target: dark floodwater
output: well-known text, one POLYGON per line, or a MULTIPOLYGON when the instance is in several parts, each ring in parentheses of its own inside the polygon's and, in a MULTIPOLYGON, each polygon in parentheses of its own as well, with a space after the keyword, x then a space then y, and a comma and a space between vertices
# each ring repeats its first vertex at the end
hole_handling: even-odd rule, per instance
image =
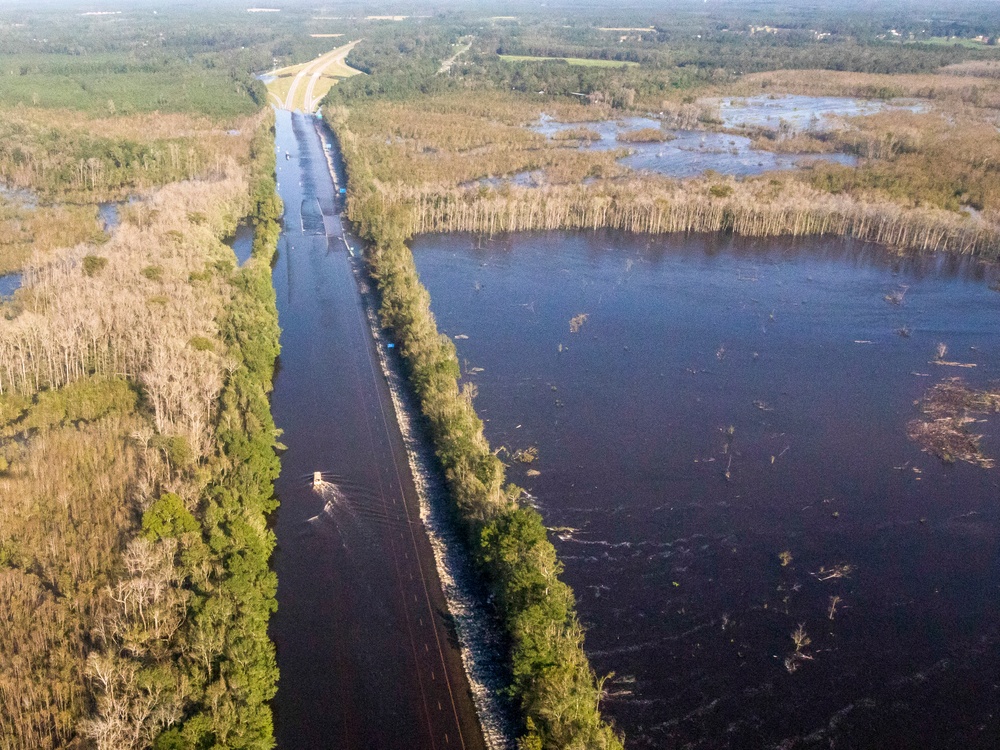
MULTIPOLYGON (((611 234, 521 234, 492 242, 465 235, 423 236, 413 243, 416 261, 441 327, 456 340, 467 379, 478 385, 477 406, 494 447, 539 448, 537 462, 512 466, 510 477, 530 490, 547 520, 589 629, 586 646, 598 673, 616 672, 606 706, 634 748, 993 748, 1000 742, 1000 470, 943 464, 906 439, 906 426, 926 388, 956 375, 977 386, 1000 378, 1000 294, 989 289, 996 270, 959 258, 899 260, 876 248, 830 240, 797 243, 696 236, 652 239, 611 234), (938 342, 948 345, 949 358, 978 366, 958 369, 931 364, 938 342), (792 634, 800 624, 810 640, 796 659, 792 634), (578 333, 570 333, 570 319, 587 313, 578 333), (901 305, 890 304, 884 296, 905 291, 901 305)), ((1000 458, 1000 419, 974 425, 988 454, 1000 458)))
POLYGON ((273 563, 278 579, 278 610, 270 623, 281 675, 274 704, 278 747, 284 750, 360 749, 369 750, 480 750, 484 744, 419 509, 408 461, 359 291, 356 262, 347 253, 340 222, 339 205, 313 118, 280 111, 276 113, 276 140, 280 155, 277 164, 279 190, 286 209, 274 274, 282 346, 271 404, 285 446, 275 490, 280 501, 275 528, 278 546, 273 563), (323 482, 314 487, 314 472, 321 472, 323 482))
POLYGON ((238 262, 241 266, 250 258, 252 250, 254 238, 254 227, 248 221, 245 220, 238 222, 234 235, 225 241, 228 246, 233 250, 238 262))

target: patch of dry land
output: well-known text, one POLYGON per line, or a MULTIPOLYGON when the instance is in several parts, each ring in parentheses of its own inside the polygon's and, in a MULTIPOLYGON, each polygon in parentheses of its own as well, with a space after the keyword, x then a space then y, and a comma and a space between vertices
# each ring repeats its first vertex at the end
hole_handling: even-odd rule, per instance
POLYGON ((339 81, 360 73, 346 63, 346 57, 358 42, 354 41, 330 51, 310 62, 286 67, 274 71, 270 74, 271 80, 267 85, 270 99, 278 107, 294 111, 313 112, 330 89, 339 81))

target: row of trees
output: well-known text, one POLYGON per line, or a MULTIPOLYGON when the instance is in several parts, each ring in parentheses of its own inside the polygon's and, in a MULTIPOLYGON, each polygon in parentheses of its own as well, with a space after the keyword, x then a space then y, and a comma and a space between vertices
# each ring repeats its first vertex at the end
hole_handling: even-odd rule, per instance
POLYGON ((644 233, 723 231, 749 236, 796 236, 827 235, 852 237, 906 250, 961 252, 994 258, 1000 255, 1000 233, 994 223, 949 211, 927 207, 907 208, 885 200, 862 201, 844 193, 836 194, 812 188, 795 180, 771 183, 705 179, 682 184, 646 181, 613 182, 588 186, 555 185, 528 189, 509 185, 497 190, 426 187, 422 188, 384 188, 384 203, 399 206, 409 220, 407 227, 411 232, 468 231, 488 234, 530 230, 611 228, 644 233))

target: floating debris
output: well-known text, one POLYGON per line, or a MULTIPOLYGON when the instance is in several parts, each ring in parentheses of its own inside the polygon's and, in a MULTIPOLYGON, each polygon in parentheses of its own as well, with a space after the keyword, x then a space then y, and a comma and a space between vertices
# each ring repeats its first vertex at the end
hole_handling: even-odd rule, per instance
POLYGON ((538 457, 538 447, 533 446, 523 449, 519 449, 512 454, 513 461, 514 460, 521 463, 529 464, 534 462, 538 457))
POLYGON ((885 301, 895 305, 902 305, 904 301, 905 295, 909 287, 904 285, 899 289, 889 293, 884 296, 885 301))
POLYGON ((818 572, 809 573, 820 581, 827 581, 837 579, 848 578, 854 569, 854 566, 846 563, 834 565, 828 568, 822 565, 818 572))
POLYGON ((919 403, 922 417, 909 422, 907 426, 908 437, 918 443, 923 450, 934 454, 947 463, 962 461, 984 468, 993 468, 995 460, 985 456, 980 449, 981 435, 972 434, 966 427, 976 421, 976 415, 1000 412, 1000 389, 986 390, 977 390, 970 388, 959 378, 951 378, 931 387, 919 403))
POLYGON ((569 323, 570 333, 577 333, 588 319, 589 314, 585 313, 581 313, 570 319, 569 323))

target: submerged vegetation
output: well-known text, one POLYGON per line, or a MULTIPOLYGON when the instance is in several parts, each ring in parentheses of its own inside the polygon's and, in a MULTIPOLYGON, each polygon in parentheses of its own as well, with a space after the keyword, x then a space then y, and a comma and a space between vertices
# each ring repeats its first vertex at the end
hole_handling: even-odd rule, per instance
POLYGON ((920 402, 921 417, 910 422, 907 427, 908 436, 925 450, 934 454, 947 463, 961 461, 985 468, 993 468, 995 460, 985 455, 980 447, 981 435, 972 434, 969 426, 979 421, 976 417, 1000 411, 1000 390, 993 388, 982 390, 972 389, 959 378, 950 378, 931 387, 920 402))

